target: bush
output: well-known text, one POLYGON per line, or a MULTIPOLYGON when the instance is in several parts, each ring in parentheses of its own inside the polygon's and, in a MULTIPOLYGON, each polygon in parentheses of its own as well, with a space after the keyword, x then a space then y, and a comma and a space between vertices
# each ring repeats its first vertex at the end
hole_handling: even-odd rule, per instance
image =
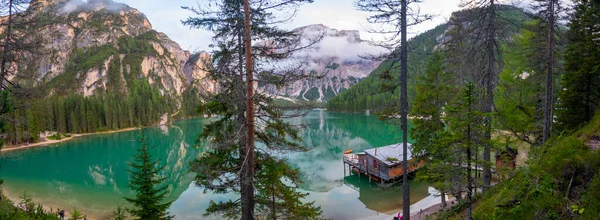
POLYGON ((60 140, 62 139, 62 135, 61 134, 57 132, 57 133, 54 134, 47 137, 49 140, 60 140))
POLYGON ((52 213, 52 209, 48 212, 42 208, 41 204, 34 205, 29 195, 24 193, 22 200, 27 204, 24 206, 28 206, 32 209, 30 212, 26 212, 18 208, 13 205, 12 201, 3 196, 0 202, 0 219, 8 219, 31 220, 35 219, 38 220, 54 220, 58 219, 58 215, 56 213, 52 213))
POLYGON ((70 219, 71 220, 79 220, 85 218, 85 215, 84 217, 80 211, 75 208, 74 209, 74 210, 70 219))
POLYGON ((120 206, 118 206, 113 212, 113 219, 116 220, 125 220, 126 218, 126 210, 120 206))
POLYGON ((539 147, 533 152, 528 162, 529 166, 518 169, 514 177, 501 183, 485 194, 474 212, 474 219, 566 219, 590 216, 600 216, 600 199, 600 177, 597 172, 600 165, 600 154, 589 149, 582 140, 572 136, 561 136, 550 140, 543 146, 539 147))
POLYGON ((594 219, 598 217, 600 212, 600 173, 596 173, 595 177, 593 179, 590 184, 589 188, 584 192, 582 197, 581 204, 578 206, 583 210, 581 214, 582 219, 594 219))

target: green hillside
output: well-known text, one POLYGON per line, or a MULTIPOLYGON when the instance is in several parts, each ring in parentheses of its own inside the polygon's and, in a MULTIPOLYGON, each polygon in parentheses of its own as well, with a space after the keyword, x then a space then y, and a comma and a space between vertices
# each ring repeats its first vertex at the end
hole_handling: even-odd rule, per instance
POLYGON ((24 50, 26 55, 13 65, 15 76, 10 80, 18 89, 11 90, 11 111, 5 116, 14 119, 6 121, 6 126, 0 126, 6 134, 6 143, 14 145, 35 142, 44 137, 46 132, 57 133, 53 138, 60 138, 61 134, 76 133, 87 133, 125 128, 155 125, 162 120, 197 116, 196 110, 202 91, 195 85, 193 68, 185 68, 194 65, 187 61, 197 61, 198 57, 190 59, 191 54, 181 49, 178 44, 172 41, 164 34, 153 30, 145 15, 135 9, 123 4, 105 0, 94 0, 86 7, 67 13, 62 10, 67 3, 63 1, 36 1, 19 15, 25 15, 24 25, 20 25, 13 30, 17 36, 22 36, 19 42, 35 42, 34 47, 24 50), (109 10, 104 7, 115 7, 119 10, 109 10))
MULTIPOLYGON (((600 167, 600 152, 596 150, 598 146, 600 134, 600 112, 597 112, 593 120, 583 128, 571 135, 557 136, 550 140, 544 145, 531 152, 527 165, 516 170, 515 174, 510 179, 501 182, 478 200, 474 205, 473 219, 596 219, 600 214, 600 175, 598 171, 600 167)), ((434 219, 463 219, 466 208, 466 203, 461 203, 448 212, 438 214, 434 219)))
MULTIPOLYGON (((399 66, 389 68, 392 63, 391 61, 385 61, 367 77, 349 89, 344 91, 327 102, 327 110, 354 112, 364 111, 368 109, 375 110, 382 107, 382 103, 386 103, 395 100, 399 100, 399 88, 392 92, 388 88, 398 81, 399 75, 399 66), (385 72, 389 69, 389 75, 385 72)), ((409 102, 410 104, 415 96, 416 84, 418 77, 424 74, 426 66, 430 56, 434 50, 439 50, 440 44, 438 38, 443 37, 444 32, 449 28, 447 22, 421 34, 420 34, 409 40, 408 73, 409 80, 408 85, 408 92, 409 102)), ((501 6, 501 11, 503 19, 499 20, 500 24, 508 27, 503 35, 507 36, 511 36, 519 32, 519 26, 532 19, 527 14, 520 9, 510 6, 501 6)), ((468 13, 473 13, 473 10, 464 10, 462 11, 454 12, 452 16, 463 16, 468 13)))

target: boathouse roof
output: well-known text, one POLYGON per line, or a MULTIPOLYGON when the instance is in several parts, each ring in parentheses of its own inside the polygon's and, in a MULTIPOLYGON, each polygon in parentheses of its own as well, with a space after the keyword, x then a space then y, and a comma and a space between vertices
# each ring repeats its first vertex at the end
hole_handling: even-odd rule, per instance
MULTIPOLYGON (((402 162, 403 150, 402 143, 395 144, 381 147, 364 150, 365 153, 370 155, 383 162, 388 166, 399 164, 402 162), (387 159, 392 157, 392 160, 387 159)), ((412 160, 412 154, 410 150, 411 143, 407 143, 409 148, 407 154, 407 160, 412 160)))

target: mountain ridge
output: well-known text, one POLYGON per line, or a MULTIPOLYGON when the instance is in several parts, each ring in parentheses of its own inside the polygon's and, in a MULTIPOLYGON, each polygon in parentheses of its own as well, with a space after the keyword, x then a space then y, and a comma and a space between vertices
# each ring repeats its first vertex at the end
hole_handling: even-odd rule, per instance
POLYGON ((277 88, 271 85, 262 86, 261 89, 267 93, 291 100, 297 100, 325 102, 332 97, 349 88, 367 76, 380 62, 362 59, 359 55, 365 55, 371 52, 379 52, 381 49, 375 47, 360 38, 360 34, 358 30, 339 30, 328 27, 322 24, 313 24, 296 28, 292 30, 300 35, 301 39, 305 42, 318 37, 322 40, 311 47, 301 51, 297 52, 289 58, 293 62, 306 62, 305 71, 312 73, 321 77, 296 81, 283 88, 277 88))
MULTIPOLYGON (((395 65, 390 68, 392 62, 388 60, 383 62, 365 78, 358 83, 347 90, 334 97, 327 102, 327 109, 335 111, 358 112, 369 110, 376 110, 381 107, 381 103, 386 103, 401 99, 400 98, 399 88, 392 92, 380 92, 384 80, 380 76, 385 72, 389 72, 388 76, 396 80, 399 76, 399 65, 395 65)), ((418 77, 424 73, 430 56, 433 52, 442 48, 448 39, 448 31, 453 27, 448 22, 439 25, 412 38, 408 42, 409 53, 408 60, 408 98, 410 104, 415 94, 416 83, 418 77)), ((504 13, 505 18, 498 22, 524 23, 526 20, 531 19, 527 13, 521 9, 510 5, 501 5, 501 13, 504 13)), ((473 12, 477 9, 466 9, 459 11, 453 12, 452 17, 465 16, 473 12)), ((506 28, 506 33, 500 33, 507 35, 512 36, 519 31, 515 28, 506 28)))
MULTIPOLYGON (((85 3, 79 1, 53 0, 34 0, 25 12, 47 24, 41 28, 39 35, 43 37, 43 46, 46 53, 38 55, 24 55, 26 65, 16 67, 16 74, 9 76, 10 80, 22 78, 32 80, 29 86, 38 86, 52 82, 57 77, 73 70, 78 86, 68 85, 66 91, 78 93, 88 96, 109 90, 111 85, 123 85, 118 90, 126 93, 131 82, 125 75, 133 74, 137 77, 146 77, 151 85, 160 87, 163 95, 168 95, 179 98, 186 88, 198 80, 206 81, 206 73, 200 68, 193 68, 202 62, 188 62, 193 54, 183 49, 165 34, 154 30, 147 17, 136 9, 121 3, 116 3, 110 0, 90 0, 85 3), (81 66, 76 65, 71 68, 70 63, 77 61, 90 61, 85 58, 93 58, 94 62, 81 66), (111 69, 117 71, 120 76, 109 79, 111 69), (96 50, 94 54, 85 53, 96 50), (135 60, 131 54, 135 54, 135 60), (92 57, 81 57, 85 55, 92 57), (147 47, 142 49, 137 47, 147 47)), ((214 86, 197 87, 208 92, 214 92, 214 86)))
POLYGON ((78 0, 34 0, 26 10, 13 17, 24 20, 23 25, 15 25, 14 33, 23 42, 35 42, 36 51, 16 51, 19 60, 9 65, 8 79, 20 88, 13 93, 14 110, 8 113, 14 120, 7 123, 6 139, 8 144, 34 143, 50 134, 59 139, 68 133, 91 133, 126 128, 151 126, 181 118, 198 116, 197 109, 202 100, 202 95, 217 92, 216 82, 208 79, 206 69, 202 66, 209 57, 206 52, 192 53, 183 49, 165 34, 155 31, 145 15, 137 10, 126 5, 108 0, 89 0, 84 3, 78 0))

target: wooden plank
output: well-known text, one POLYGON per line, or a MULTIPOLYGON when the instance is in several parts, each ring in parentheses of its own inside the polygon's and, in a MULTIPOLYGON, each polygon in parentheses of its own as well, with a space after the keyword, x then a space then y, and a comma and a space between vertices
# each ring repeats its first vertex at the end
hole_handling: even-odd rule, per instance
MULTIPOLYGON (((398 166, 388 170, 388 173, 389 179, 394 179, 403 175, 403 173, 402 166, 398 166)), ((409 166, 407 170, 409 174, 415 171, 421 167, 425 165, 425 161, 420 161, 419 163, 409 166)))

